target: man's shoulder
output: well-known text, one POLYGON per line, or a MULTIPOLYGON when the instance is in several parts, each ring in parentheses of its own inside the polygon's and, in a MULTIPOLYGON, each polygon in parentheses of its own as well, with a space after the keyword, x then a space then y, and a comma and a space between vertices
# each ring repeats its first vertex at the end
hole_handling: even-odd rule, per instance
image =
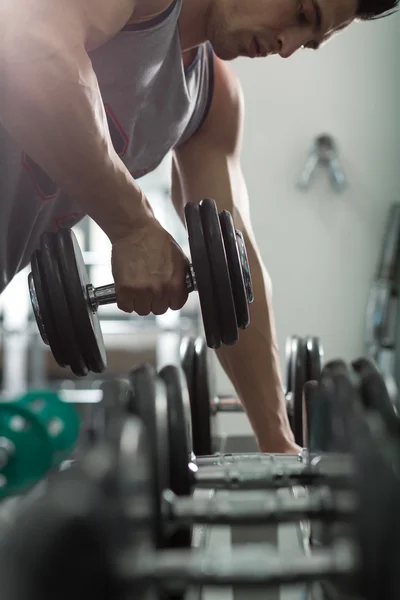
POLYGON ((229 123, 233 130, 235 129, 234 124, 239 124, 241 120, 244 106, 244 101, 242 89, 239 78, 228 63, 214 56, 214 86, 212 102, 209 113, 208 118, 204 124, 204 130, 210 129, 215 131, 221 129, 225 129, 225 124, 229 123))
POLYGON ((244 116, 244 98, 242 89, 239 78, 232 69, 226 62, 221 60, 214 55, 214 73, 213 92, 211 104, 207 117, 202 125, 182 148, 188 147, 186 145, 196 146, 210 143, 215 146, 223 147, 228 153, 237 148, 240 141, 244 116))

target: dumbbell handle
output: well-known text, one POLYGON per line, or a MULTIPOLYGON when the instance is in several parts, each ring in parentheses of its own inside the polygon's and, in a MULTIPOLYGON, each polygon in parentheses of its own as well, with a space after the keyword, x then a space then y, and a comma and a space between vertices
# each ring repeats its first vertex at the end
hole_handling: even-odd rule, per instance
POLYGON ((220 412, 243 412, 244 410, 243 406, 241 402, 238 398, 230 397, 215 397, 211 402, 211 410, 213 415, 214 415, 220 412))
POLYGON ((330 549, 320 549, 308 557, 303 554, 283 557, 267 548, 253 548, 235 549, 226 557, 220 552, 215 553, 193 550, 191 552, 175 550, 162 551, 148 556, 141 555, 139 564, 137 551, 123 553, 118 562, 118 575, 124 589, 131 589, 138 583, 160 583, 164 589, 168 589, 170 582, 178 586, 196 584, 219 586, 259 586, 263 587, 311 582, 329 578, 333 579, 353 574, 358 571, 359 565, 353 545, 348 541, 332 544, 330 549))
MULTIPOLYGON (((256 464, 271 465, 271 468, 279 467, 290 468, 295 464, 295 469, 299 465, 307 466, 308 462, 308 454, 305 449, 298 455, 262 453, 258 452, 246 453, 217 453, 210 455, 195 456, 194 461, 198 467, 232 465, 237 463, 244 464, 256 464)), ((316 456, 315 454, 312 458, 316 456)))
POLYGON ((173 523, 190 525, 195 524, 222 525, 250 525, 264 523, 276 524, 315 519, 348 521, 354 518, 356 507, 355 495, 348 491, 343 491, 333 494, 330 490, 322 488, 304 497, 294 497, 284 498, 276 493, 260 493, 249 496, 234 497, 227 499, 223 499, 218 495, 204 499, 189 497, 177 497, 169 491, 165 492, 164 497, 167 513, 173 523))
MULTIPOLYGON (((115 304, 117 300, 115 288, 115 284, 110 284, 95 288, 91 283, 87 287, 87 293, 88 301, 93 311, 96 312, 99 306, 113 304, 115 304)), ((197 285, 194 270, 192 265, 189 265, 189 270, 185 278, 185 286, 189 293, 197 290, 197 285)))
POLYGON ((204 467, 197 472, 195 478, 195 487, 199 489, 249 490, 276 489, 293 486, 314 485, 320 483, 325 477, 320 473, 305 472, 304 467, 301 471, 295 472, 281 473, 273 473, 269 469, 265 469, 257 473, 247 473, 241 470, 233 468, 227 469, 204 467))
POLYGON ((339 462, 336 455, 314 458, 310 466, 300 461, 290 465, 272 461, 267 459, 259 461, 230 462, 213 464, 201 463, 200 457, 198 468, 194 476, 194 484, 197 489, 232 489, 249 490, 274 489, 296 485, 316 485, 329 479, 330 485, 339 488, 354 475, 354 465, 350 458, 344 455, 339 462), (251 462, 251 469, 248 468, 251 462))

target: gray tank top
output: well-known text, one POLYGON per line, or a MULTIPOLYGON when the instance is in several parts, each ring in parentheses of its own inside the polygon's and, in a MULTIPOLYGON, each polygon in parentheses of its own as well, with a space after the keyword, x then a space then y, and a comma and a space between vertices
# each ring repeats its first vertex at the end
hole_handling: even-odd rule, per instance
MULTIPOLYGON (((205 120, 211 104, 213 89, 213 53, 210 44, 200 46, 196 57, 188 68, 183 67, 178 25, 182 0, 175 0, 163 13, 143 23, 127 26, 109 42, 90 54, 99 83, 114 147, 136 180, 154 170, 161 162, 167 153, 191 137, 205 120)), ((32 252, 38 247, 41 232, 54 231, 63 226, 73 227, 84 215, 81 210, 14 142, 0 125, 0 189, 1 205, 0 238, 0 294, 16 273, 29 263, 32 252)))

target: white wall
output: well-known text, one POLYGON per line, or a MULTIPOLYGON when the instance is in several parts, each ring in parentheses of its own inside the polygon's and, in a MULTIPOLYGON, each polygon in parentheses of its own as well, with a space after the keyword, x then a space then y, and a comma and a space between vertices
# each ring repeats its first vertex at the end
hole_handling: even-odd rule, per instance
MULTIPOLYGON (((389 205, 400 200, 400 127, 398 111, 400 107, 400 14, 378 22, 354 25, 317 52, 305 50, 286 60, 275 57, 264 60, 239 60, 232 63, 243 84, 247 109, 243 156, 243 166, 250 194, 253 222, 260 248, 274 285, 274 306, 282 362, 286 336, 292 333, 321 335, 327 359, 339 356, 349 360, 363 353, 363 338, 365 307, 380 251, 389 205), (349 181, 349 189, 340 196, 333 191, 324 172, 319 175, 309 192, 301 193, 295 187, 296 179, 303 166, 313 137, 324 132, 333 135, 338 142, 341 160, 349 181)), ((219 388, 229 389, 229 385, 221 374, 219 388)))

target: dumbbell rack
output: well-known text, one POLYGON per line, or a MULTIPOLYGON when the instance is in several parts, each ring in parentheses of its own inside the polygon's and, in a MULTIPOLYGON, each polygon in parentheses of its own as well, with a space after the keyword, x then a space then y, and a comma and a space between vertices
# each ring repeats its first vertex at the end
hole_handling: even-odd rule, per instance
MULTIPOLYGON (((302 558, 307 552, 307 536, 302 523, 291 523, 282 525, 259 526, 234 526, 230 527, 220 526, 198 525, 194 527, 193 536, 192 551, 201 550, 206 550, 216 554, 227 553, 246 544, 258 543, 265 553, 267 559, 273 561, 276 556, 288 551, 292 557, 302 558)), ((291 588, 275 586, 265 589, 244 587, 240 585, 234 585, 228 590, 197 586, 192 586, 185 597, 186 600, 262 600, 297 600, 304 597, 305 585, 296 584, 291 588)), ((42 481, 22 498, 8 500, 0 505, 0 539, 9 524, 13 523, 24 510, 46 493, 47 486, 46 481, 42 481)), ((245 492, 205 490, 200 489, 195 491, 194 498, 203 499, 203 504, 212 507, 216 501, 223 503, 224 499, 238 499, 241 494, 244 498, 245 492)), ((288 499, 296 490, 280 490, 281 499, 288 499)), ((281 457, 288 468, 291 460, 296 461, 295 457, 281 457)), ((279 461, 279 457, 271 455, 271 460, 275 462, 279 461)), ((271 499, 277 496, 278 492, 274 490, 271 494, 271 499)))
MULTIPOLYGON (((400 426, 381 377, 375 366, 363 358, 352 363, 352 371, 341 361, 333 361, 324 368, 310 421, 313 427, 322 425, 321 410, 329 417, 334 445, 327 455, 302 453, 300 457, 267 455, 193 457, 190 453, 190 440, 186 408, 190 404, 184 389, 184 375, 173 365, 159 373, 144 364, 129 373, 127 390, 122 381, 111 383, 108 407, 120 406, 118 423, 110 424, 105 436, 63 476, 57 477, 52 488, 7 536, 9 546, 3 544, 3 576, 10 577, 8 584, 22 579, 23 596, 5 596, 6 600, 25 600, 32 592, 46 600, 55 592, 51 587, 44 596, 38 592, 48 579, 37 580, 37 572, 44 573, 71 563, 71 569, 65 572, 76 582, 89 540, 97 539, 89 582, 97 578, 103 555, 113 555, 105 574, 136 594, 138 585, 147 590, 157 581, 163 586, 173 583, 232 585, 236 599, 239 586, 246 592, 245 598, 259 598, 256 588, 275 590, 278 586, 329 578, 339 586, 371 600, 397 600, 399 521, 398 517, 400 448, 398 440, 400 426), (289 539, 287 555, 273 547, 237 548, 232 560, 222 555, 220 543, 215 551, 204 555, 189 552, 190 543, 178 546, 173 543, 173 534, 197 522, 212 524, 293 523, 298 537, 289 539), (306 556, 308 531, 296 524, 303 519, 320 522, 325 533, 339 525, 343 535, 332 539, 306 556), (192 497, 193 487, 216 490, 207 501, 197 502, 192 497), (298 484, 306 487, 304 498, 284 499, 281 493, 293 495, 298 484), (65 540, 60 532, 72 528, 76 551, 72 559, 69 537, 65 540), (52 548, 56 550, 54 563, 47 560, 52 548), (230 489, 223 501, 218 488, 230 489), (245 489, 254 491, 245 497, 239 498, 245 489), (74 494, 64 494, 68 486, 74 494)), ((52 412, 41 415, 48 420, 53 414, 54 402, 46 405, 52 412)), ((32 399, 21 400, 20 410, 31 405, 32 399)), ((23 437, 29 434, 25 428, 18 430, 23 437)), ((62 597, 68 598, 71 592, 66 588, 62 597)))

